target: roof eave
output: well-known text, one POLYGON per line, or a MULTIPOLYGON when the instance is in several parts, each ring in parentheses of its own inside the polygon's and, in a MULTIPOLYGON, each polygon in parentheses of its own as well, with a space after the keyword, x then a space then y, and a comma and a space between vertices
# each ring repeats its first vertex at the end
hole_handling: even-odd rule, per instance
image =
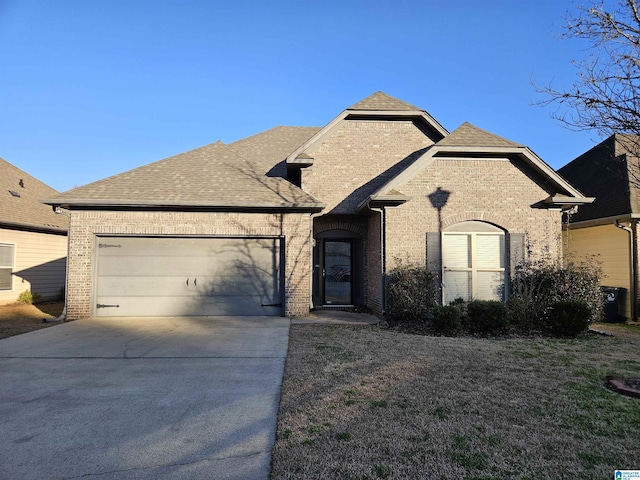
POLYGON ((594 197, 576 197, 560 195, 556 195, 554 196, 550 196, 543 200, 543 203, 551 208, 559 208, 563 210, 566 210, 576 206, 584 205, 593 203, 595 199, 594 197))
POLYGON ((39 225, 17 222, 4 221, 0 221, 0 228, 7 228, 13 230, 22 230, 34 232, 47 233, 58 234, 62 234, 66 235, 68 232, 68 228, 52 226, 43 225, 39 225))
POLYGON ((357 211, 359 213, 369 210, 385 208, 392 208, 400 206, 409 201, 412 197, 400 194, 396 194, 394 195, 372 195, 368 197, 358 206, 357 211))
POLYGON ((583 220, 575 222, 570 220, 568 228, 573 229, 578 229, 585 228, 608 225, 614 225, 618 222, 624 222, 635 221, 640 220, 640 214, 623 214, 621 215, 617 215, 606 217, 595 218, 591 219, 583 220))
POLYGON ((324 209, 325 205, 320 203, 306 202, 271 203, 239 202, 232 203, 222 202, 183 201, 165 202, 160 202, 141 200, 127 200, 107 199, 97 200, 75 199, 49 199, 42 202, 53 207, 60 207, 71 210, 94 209, 132 209, 175 210, 235 211, 248 212, 280 212, 295 211, 301 213, 317 213, 324 209))

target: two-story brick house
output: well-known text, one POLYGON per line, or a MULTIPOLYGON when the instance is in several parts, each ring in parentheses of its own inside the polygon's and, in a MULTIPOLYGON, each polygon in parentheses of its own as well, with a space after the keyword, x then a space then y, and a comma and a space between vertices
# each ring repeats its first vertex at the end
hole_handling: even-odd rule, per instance
POLYGON ((62 194, 46 203, 70 210, 67 314, 72 318, 96 316, 223 315, 305 315, 310 308, 366 305, 380 315, 385 309, 385 276, 398 258, 427 264, 441 275, 444 302, 457 297, 502 299, 511 269, 523 254, 525 242, 537 253, 557 258, 561 255, 561 210, 590 202, 529 149, 465 123, 451 134, 424 110, 379 92, 346 109, 323 128, 278 127, 227 145, 217 142, 62 194))

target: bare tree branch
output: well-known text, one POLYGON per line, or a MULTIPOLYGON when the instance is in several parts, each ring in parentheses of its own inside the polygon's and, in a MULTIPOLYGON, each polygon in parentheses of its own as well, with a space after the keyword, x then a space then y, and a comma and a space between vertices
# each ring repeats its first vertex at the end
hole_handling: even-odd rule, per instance
MULTIPOLYGON (((633 158, 640 159, 640 16, 637 0, 619 0, 618 5, 608 12, 602 3, 579 6, 576 15, 568 14, 565 18, 566 24, 560 39, 578 39, 587 41, 589 45, 587 58, 572 61, 577 71, 577 78, 568 89, 556 89, 550 84, 543 87, 535 85, 536 91, 547 98, 535 104, 544 107, 555 106, 551 116, 569 129, 575 131, 592 131, 603 137, 608 137, 614 134, 623 134, 633 158)), ((640 186, 640 179, 637 175, 637 168, 629 169, 629 178, 636 186, 640 186)))

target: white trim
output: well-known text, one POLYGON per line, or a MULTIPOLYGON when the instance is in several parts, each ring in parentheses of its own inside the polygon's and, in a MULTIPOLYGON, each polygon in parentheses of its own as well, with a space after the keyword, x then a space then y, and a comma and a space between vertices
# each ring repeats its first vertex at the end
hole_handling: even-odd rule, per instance
POLYGON ((5 246, 12 247, 12 257, 10 265, 0 265, 0 268, 6 269, 10 269, 10 288, 0 288, 0 292, 10 292, 15 290, 14 285, 14 275, 16 267, 17 249, 17 243, 1 242, 0 247, 5 246))
MULTIPOLYGON (((470 275, 470 290, 469 292, 470 298, 465 300, 471 300, 477 298, 478 292, 478 273, 488 272, 501 273, 503 278, 503 286, 506 286, 506 276, 508 260, 507 255, 506 240, 506 236, 503 230, 496 227, 496 232, 459 231, 443 231, 441 235, 442 253, 442 277, 443 281, 442 300, 445 304, 447 294, 445 277, 447 272, 468 272, 470 275), (502 266, 494 268, 478 266, 478 255, 477 236, 500 236, 502 241, 502 266), (444 260, 447 249, 446 237, 452 237, 454 236, 465 236, 469 238, 468 248, 470 248, 470 266, 466 267, 446 267, 444 260)), ((505 300, 505 294, 503 291, 502 298, 495 298, 501 300, 505 300)))

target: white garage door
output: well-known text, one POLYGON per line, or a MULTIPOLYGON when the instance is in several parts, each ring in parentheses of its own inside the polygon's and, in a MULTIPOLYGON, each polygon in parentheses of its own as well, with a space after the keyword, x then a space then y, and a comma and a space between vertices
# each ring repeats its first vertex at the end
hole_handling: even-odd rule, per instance
POLYGON ((208 238, 146 237, 100 237, 97 242, 95 308, 95 316, 207 316, 230 315, 278 315, 282 314, 281 261, 280 238, 208 238))

